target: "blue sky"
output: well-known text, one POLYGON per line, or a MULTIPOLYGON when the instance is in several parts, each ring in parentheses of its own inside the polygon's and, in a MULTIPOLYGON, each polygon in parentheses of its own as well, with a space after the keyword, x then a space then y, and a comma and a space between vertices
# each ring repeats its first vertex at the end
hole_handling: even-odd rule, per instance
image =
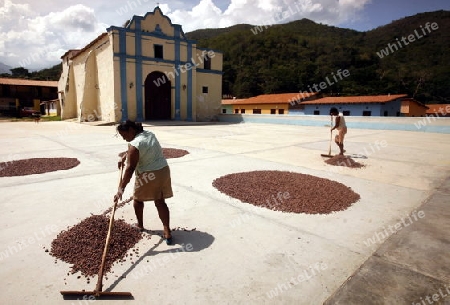
POLYGON ((359 20, 345 22, 339 25, 341 27, 354 29, 360 31, 367 31, 383 25, 388 24, 395 20, 408 16, 416 15, 418 13, 435 11, 440 10, 450 10, 450 0, 373 0, 367 4, 361 12, 361 19, 359 20))
MULTIPOLYGON (((157 1, 145 0, 53 0, 38 1, 34 0, 0 0, 0 62, 15 68, 20 66, 33 70, 50 67, 60 62, 60 58, 67 50, 82 48, 112 25, 120 26, 134 15, 144 15, 155 8, 157 1)), ((324 24, 361 31, 367 31, 401 18, 419 13, 440 10, 450 10, 450 0, 172 0, 167 2, 160 1, 159 7, 175 24, 181 24, 185 32, 208 28, 221 28, 243 23, 255 25, 267 25, 275 23, 284 23, 305 18, 324 24)))

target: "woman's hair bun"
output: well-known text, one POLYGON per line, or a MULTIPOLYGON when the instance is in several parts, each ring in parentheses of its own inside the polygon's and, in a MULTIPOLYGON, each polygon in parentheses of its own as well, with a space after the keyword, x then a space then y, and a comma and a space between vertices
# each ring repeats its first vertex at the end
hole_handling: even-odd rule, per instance
POLYGON ((132 128, 138 133, 139 133, 143 131, 143 128, 142 123, 138 122, 137 124, 136 122, 129 120, 125 120, 127 121, 122 122, 117 126, 117 130, 120 131, 127 131, 130 129, 128 128, 132 128))

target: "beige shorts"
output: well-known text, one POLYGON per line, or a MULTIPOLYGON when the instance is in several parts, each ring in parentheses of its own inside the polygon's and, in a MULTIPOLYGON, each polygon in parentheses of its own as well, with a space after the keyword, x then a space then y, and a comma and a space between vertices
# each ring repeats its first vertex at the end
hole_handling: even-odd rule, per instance
POLYGON ((152 201, 152 200, 169 198, 173 196, 171 185, 171 181, 170 170, 169 166, 167 166, 155 171, 141 173, 135 177, 135 183, 133 196, 135 200, 140 201, 152 201))
POLYGON ((335 137, 335 142, 341 144, 343 143, 346 132, 347 134, 347 129, 346 127, 342 129, 338 129, 338 133, 335 137))

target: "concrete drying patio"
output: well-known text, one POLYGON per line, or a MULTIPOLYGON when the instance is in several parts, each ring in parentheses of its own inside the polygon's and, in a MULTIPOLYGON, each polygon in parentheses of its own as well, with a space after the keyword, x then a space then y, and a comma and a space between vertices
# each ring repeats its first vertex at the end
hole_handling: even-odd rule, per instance
MULTIPOLYGON (((117 264, 104 282, 104 290, 132 292, 134 300, 112 302, 118 304, 323 304, 416 304, 450 284, 449 190, 450 164, 450 134, 392 130, 350 129, 346 139, 347 154, 362 154, 368 158, 354 159, 366 165, 362 170, 326 165, 320 155, 328 150, 329 128, 322 126, 300 126, 252 123, 238 124, 186 124, 182 126, 145 126, 155 133, 163 147, 186 149, 191 153, 179 159, 169 159, 175 196, 167 201, 171 210, 171 227, 180 229, 173 232, 175 245, 167 246, 157 234, 138 243, 140 258, 131 263, 117 264), (224 195, 211 186, 213 180, 226 174, 254 170, 282 170, 308 174, 341 182, 361 195, 361 199, 347 210, 327 215, 288 214, 255 207, 224 195)), ((0 162, 37 157, 76 157, 81 164, 73 169, 36 175, 0 178, 2 194, 0 221, 0 304, 90 304, 93 300, 63 300, 59 290, 94 290, 96 277, 88 285, 84 278, 77 279, 78 274, 67 275, 71 266, 52 257, 45 251, 59 232, 93 214, 99 214, 111 206, 118 182, 117 153, 126 149, 126 142, 115 136, 115 126, 95 126, 66 122, 52 122, 30 123, 2 123, 0 162)), ((162 227, 153 204, 148 202, 144 212, 144 226, 159 233, 162 227)), ((122 218, 131 224, 135 222, 133 207, 128 204, 116 212, 116 218, 122 218)), ((123 199, 131 197, 131 188, 129 184, 123 199)), ((450 300, 442 296, 434 304, 450 300)), ((94 304, 106 304, 112 301, 98 300, 94 304)))

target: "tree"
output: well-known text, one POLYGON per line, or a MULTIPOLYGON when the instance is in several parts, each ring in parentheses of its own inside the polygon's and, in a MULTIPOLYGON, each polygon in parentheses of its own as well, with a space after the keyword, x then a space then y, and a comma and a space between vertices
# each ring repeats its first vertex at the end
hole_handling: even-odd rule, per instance
POLYGON ((17 68, 10 69, 13 78, 28 78, 30 75, 29 70, 22 67, 19 67, 17 68))

